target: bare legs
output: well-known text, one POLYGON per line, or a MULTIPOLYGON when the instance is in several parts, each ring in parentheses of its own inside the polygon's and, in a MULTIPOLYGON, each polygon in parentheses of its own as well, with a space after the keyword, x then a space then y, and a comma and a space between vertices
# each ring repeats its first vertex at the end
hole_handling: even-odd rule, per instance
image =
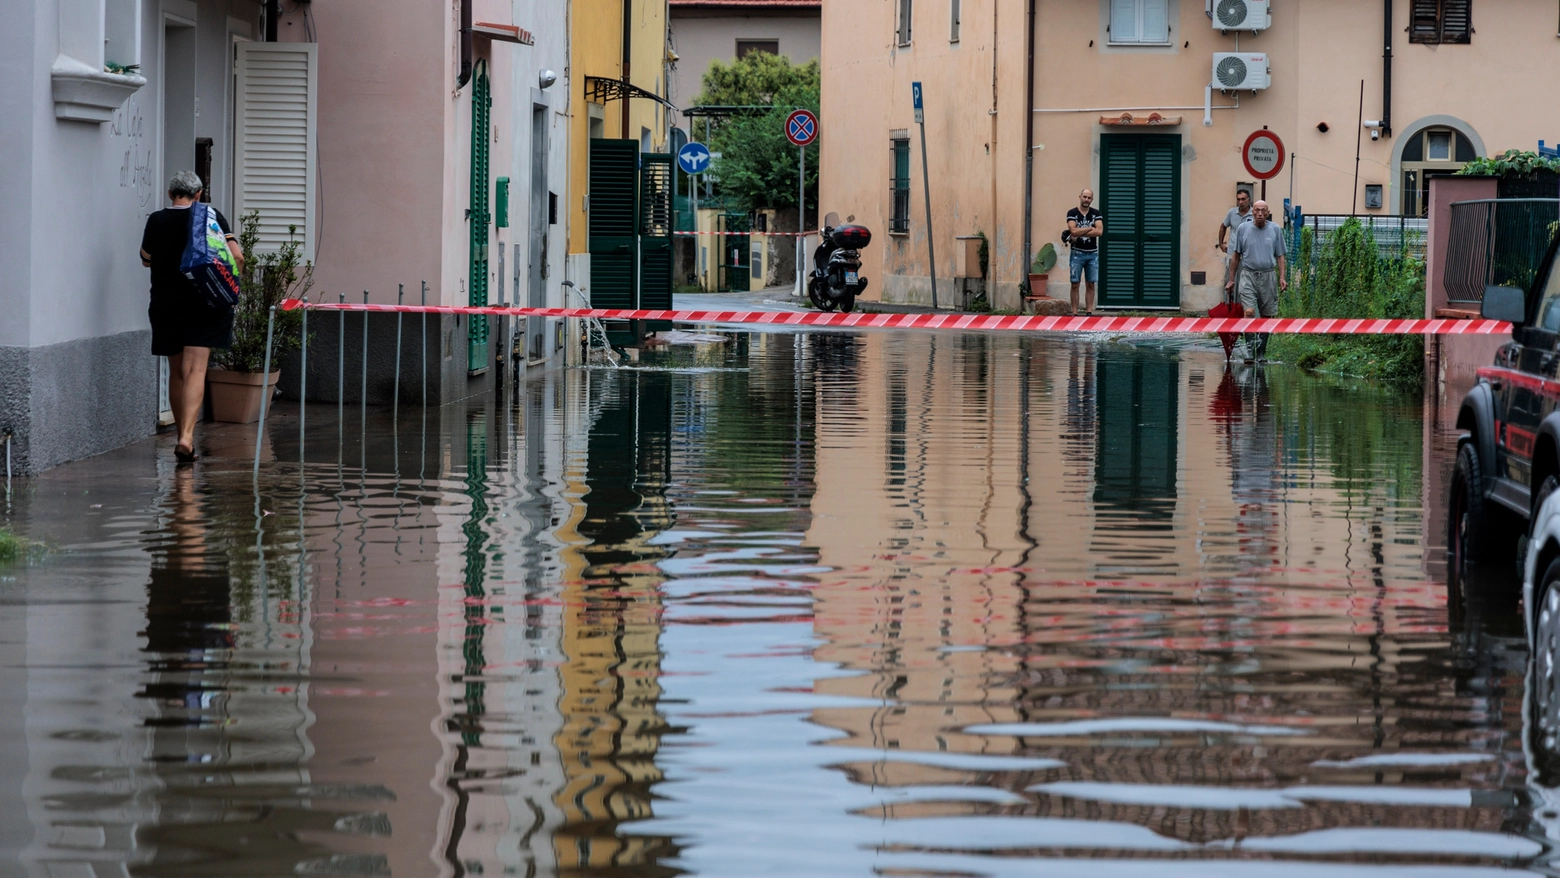
MULTIPOLYGON (((1086 311, 1091 313, 1094 309, 1095 295, 1095 283, 1085 281, 1083 283, 1086 288, 1086 311)), ((1078 305, 1079 283, 1072 283, 1070 289, 1070 303, 1071 309, 1074 314, 1078 313, 1078 305)))
POLYGON ((185 347, 181 353, 169 356, 169 396, 176 423, 176 448, 193 452, 193 433, 203 402, 205 379, 210 352, 208 347, 185 347))

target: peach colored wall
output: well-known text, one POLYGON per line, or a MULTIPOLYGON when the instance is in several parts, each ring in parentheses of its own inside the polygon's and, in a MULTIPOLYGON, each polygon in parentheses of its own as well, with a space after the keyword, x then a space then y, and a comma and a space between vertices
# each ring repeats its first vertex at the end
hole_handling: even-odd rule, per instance
MULTIPOLYGON (((1239 109, 1215 110, 1212 128, 1202 126, 1203 87, 1210 79, 1212 53, 1237 50, 1236 36, 1217 33, 1196 0, 1171 0, 1171 44, 1161 48, 1107 46, 1108 0, 1037 0, 1035 108, 1052 111, 1035 113, 1034 246, 1057 240, 1064 215, 1083 186, 1098 187, 1099 118, 1130 107, 1184 117, 1181 126, 1164 129, 1183 137, 1182 309, 1200 310, 1215 302, 1223 258, 1216 248, 1218 226, 1239 181, 1249 180, 1239 150, 1248 134, 1267 125, 1295 156, 1267 189, 1275 205, 1291 192, 1308 213, 1349 213, 1354 207, 1354 157, 1363 79, 1365 119, 1382 117, 1382 5, 1345 0, 1275 3, 1272 29, 1239 37, 1239 50, 1269 54, 1273 88, 1239 96, 1239 109), (1189 271, 1207 271, 1209 286, 1190 287, 1189 271)), ((1022 265, 1023 93, 1023 0, 966 2, 961 43, 948 44, 945 3, 916 3, 915 44, 906 49, 893 46, 895 3, 825 4, 823 36, 823 198, 827 209, 854 213, 886 239, 890 129, 908 129, 912 139, 912 233, 868 254, 865 270, 885 298, 924 301, 928 292, 919 139, 911 120, 909 82, 923 80, 929 106, 927 125, 938 248, 981 227, 993 238, 994 302, 1013 303, 1022 265), (986 154, 992 135, 992 12, 998 14, 997 150, 986 154)), ((1533 148, 1540 137, 1552 137, 1546 117, 1532 112, 1530 90, 1488 86, 1487 71, 1499 69, 1501 83, 1539 82, 1560 63, 1554 7, 1512 0, 1487 0, 1474 10, 1475 37, 1470 45, 1424 46, 1406 40, 1409 0, 1394 0, 1394 136, 1362 140, 1358 184, 1384 184, 1388 214, 1397 200, 1394 154, 1419 120, 1460 119, 1486 153, 1533 148)), ((1051 293, 1065 295, 1065 275, 1054 272, 1051 293)), ((1215 105, 1234 106, 1235 99, 1215 94, 1215 105)), ((947 276, 952 263, 944 257, 938 274, 947 276)))

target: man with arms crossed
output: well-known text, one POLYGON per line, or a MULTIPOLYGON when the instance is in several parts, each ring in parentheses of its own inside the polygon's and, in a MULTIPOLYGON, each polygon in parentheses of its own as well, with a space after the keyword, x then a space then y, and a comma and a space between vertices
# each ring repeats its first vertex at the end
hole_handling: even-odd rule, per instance
MULTIPOLYGON (((1226 290, 1238 290, 1241 303, 1248 317, 1277 317, 1279 290, 1288 288, 1284 273, 1286 255, 1282 229, 1270 220, 1269 207, 1265 201, 1257 201, 1252 207, 1252 221, 1237 226, 1230 248, 1231 257, 1230 278, 1226 283, 1226 290)), ((1266 361, 1265 354, 1268 338, 1267 333, 1247 333, 1245 337, 1248 351, 1246 362, 1266 361)))
POLYGON ((1069 210, 1066 219, 1071 250, 1069 263, 1070 273, 1070 302, 1073 313, 1078 313, 1078 296, 1080 280, 1086 283, 1086 300, 1085 313, 1093 313, 1099 266, 1099 240, 1103 233, 1103 215, 1091 207, 1094 195, 1090 189, 1083 189, 1079 197, 1079 207, 1069 210))

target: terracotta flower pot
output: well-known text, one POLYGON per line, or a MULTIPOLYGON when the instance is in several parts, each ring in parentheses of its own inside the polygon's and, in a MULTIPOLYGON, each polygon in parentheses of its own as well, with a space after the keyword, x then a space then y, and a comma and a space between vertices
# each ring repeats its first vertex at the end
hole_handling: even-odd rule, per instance
POLYGON ((1029 298, 1036 298, 1048 296, 1048 273, 1044 274, 1036 274, 1032 273, 1028 275, 1029 287, 1029 298))
POLYGON ((229 423, 253 423, 258 421, 263 394, 274 390, 281 374, 279 370, 266 375, 214 369, 207 372, 207 391, 210 398, 214 420, 229 423))

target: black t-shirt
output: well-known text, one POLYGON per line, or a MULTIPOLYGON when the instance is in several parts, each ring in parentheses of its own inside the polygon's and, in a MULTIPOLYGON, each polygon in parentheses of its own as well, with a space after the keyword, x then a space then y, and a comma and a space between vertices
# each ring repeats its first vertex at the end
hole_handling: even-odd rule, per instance
MULTIPOLYGON (((1078 208, 1072 208, 1068 213, 1066 219, 1080 229, 1090 229, 1099 221, 1104 218, 1101 212, 1092 208, 1085 214, 1078 208)), ((1070 238, 1070 244, 1073 250, 1081 252, 1092 252, 1098 249, 1099 238, 1075 235, 1070 238)))
MULTIPOLYGON (((159 210, 148 217, 141 246, 142 251, 150 256, 151 269, 151 298, 153 307, 164 306, 186 306, 196 303, 204 304, 205 298, 199 295, 190 282, 179 270, 183 252, 189 241, 190 208, 184 207, 159 210)), ((220 227, 228 238, 232 238, 231 228, 227 220, 220 212, 212 208, 220 227)))

